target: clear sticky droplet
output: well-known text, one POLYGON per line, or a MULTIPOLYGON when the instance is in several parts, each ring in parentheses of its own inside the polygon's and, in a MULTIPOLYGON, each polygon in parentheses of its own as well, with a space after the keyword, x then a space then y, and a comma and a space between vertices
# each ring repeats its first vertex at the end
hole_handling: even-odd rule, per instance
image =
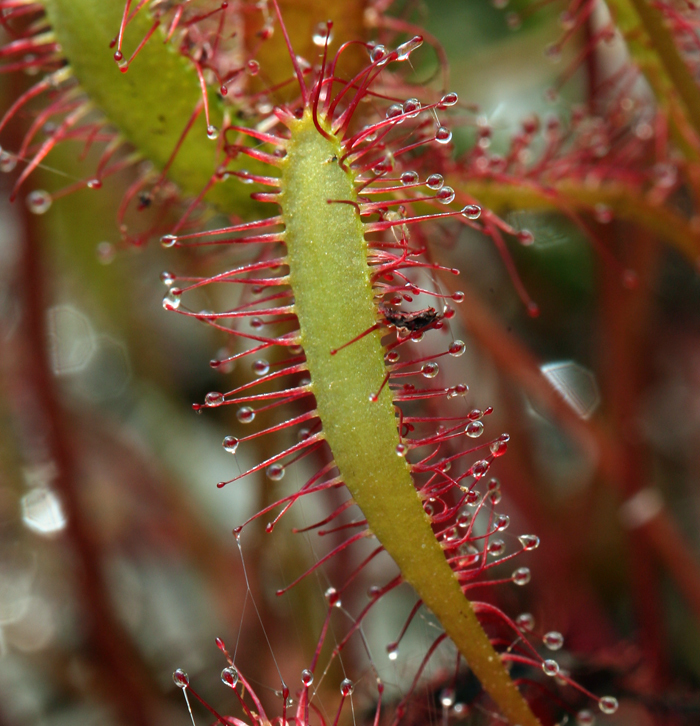
POLYGON ((441 188, 444 184, 444 179, 442 175, 438 174, 432 174, 427 178, 426 183, 427 187, 433 190, 437 190, 441 188))
POLYGON ((520 613, 515 620, 517 627, 523 632, 533 632, 535 625, 535 621, 534 616, 530 613, 520 613))
POLYGON ((231 688, 235 688, 239 680, 238 672, 236 668, 232 666, 228 666, 221 671, 221 679, 223 683, 227 686, 231 688))
POLYGON ((9 173, 15 169, 17 165, 17 157, 9 152, 4 150, 0 151, 0 172, 5 173, 9 173))
POLYGON ((395 449, 397 456, 401 457, 405 457, 408 450, 408 447, 404 444, 400 443, 396 445, 395 449))
POLYGON ((525 534, 518 537, 519 540, 525 551, 530 551, 535 549, 539 546, 540 542, 540 538, 536 535, 532 534, 525 534))
POLYGON ((476 205, 470 204, 463 207, 461 211, 461 215, 468 219, 473 221, 478 219, 481 215, 482 211, 481 207, 476 205))
POLYGON ((448 204, 455 200, 455 192, 453 188, 449 186, 444 186, 436 193, 436 198, 440 203, 444 204, 448 204))
POLYGON ((451 356, 455 357, 459 357, 463 355, 466 349, 466 346, 464 342, 460 340, 455 340, 449 347, 448 351, 451 356))
POLYGON ((210 140, 214 140, 218 139, 219 135, 219 129, 215 126, 210 124, 207 128, 207 136, 210 140))
POLYGON ((168 311, 173 311, 178 309, 180 305, 181 299, 179 295, 174 295, 172 289, 164 296, 162 304, 164 309, 168 311))
POLYGON ((419 180, 419 176, 417 172, 413 171, 408 171, 401 174, 400 180, 403 185, 416 184, 419 180))
POLYGON ((233 436, 226 436, 223 440, 222 444, 225 451, 231 454, 235 454, 239 445, 239 439, 233 436))
POLYGON ((178 668, 173 673, 173 681, 178 688, 184 689, 189 686, 189 677, 187 673, 182 669, 178 668))
POLYGON ((465 433, 468 437, 472 438, 476 438, 480 437, 483 433, 484 427, 483 423, 479 421, 472 421, 467 425, 465 429, 465 433))
POLYGON ((542 639, 544 646, 550 650, 555 651, 559 650, 563 647, 564 641, 564 637, 560 632, 556 631, 548 631, 543 637, 542 639))
POLYGON ((329 28, 329 24, 326 22, 321 22, 316 27, 312 35, 312 42, 318 47, 324 47, 328 41, 329 44, 333 40, 332 32, 329 28))
POLYGON ((205 395, 205 405, 209 407, 216 407, 222 405, 224 402, 224 394, 217 392, 210 392, 205 395))
POLYGON ((495 526, 498 531, 503 531, 509 527, 510 521, 510 517, 505 514, 500 514, 496 519, 495 526))
POLYGON ((172 273, 167 271, 161 272, 160 278, 161 282, 167 287, 171 287, 174 283, 177 277, 172 273))
POLYGON ((412 52, 421 46, 423 42, 423 38, 417 35, 404 43, 400 44, 396 49, 398 62, 407 60, 412 52))
POLYGON ((458 101, 458 96, 456 92, 451 92, 444 95, 441 99, 438 106, 442 109, 456 105, 458 101))
POLYGON ((542 662, 542 670, 547 676, 554 677, 559 674, 559 666, 557 662, 551 659, 548 659, 542 662))
POLYGON ((378 44, 373 46, 370 50, 370 58, 373 63, 377 63, 383 66, 382 59, 386 64, 387 52, 386 47, 380 44, 378 44))
POLYGON ((422 108, 421 104, 419 100, 415 98, 411 98, 403 103, 403 113, 407 115, 410 118, 414 118, 419 115, 422 108))
POLYGON ((251 407, 245 406, 238 409, 236 413, 236 416, 239 422, 246 424, 251 423, 255 418, 255 411, 251 407))
POLYGON ((94 179, 91 179, 86 182, 86 186, 90 189, 100 189, 102 186, 102 182, 101 180, 97 178, 92 178, 94 179))
POLYGON ((584 709, 577 712, 576 717, 576 726, 594 726, 595 722, 595 715, 589 709, 584 709))
POLYGON ((531 579, 531 570, 527 567, 520 567, 514 571, 512 575, 512 579, 515 584, 519 586, 523 586, 529 583, 531 579))
POLYGON ((26 206, 31 213, 37 215, 43 215, 48 211, 52 204, 53 199, 47 191, 43 190, 34 190, 27 195, 26 200, 26 206))
POLYGON ((505 551, 505 542, 499 539, 497 540, 492 540, 488 545, 487 550, 489 554, 495 557, 501 556, 505 551))
POLYGON ((600 699, 598 704, 601 711, 606 714, 610 715, 615 713, 618 709, 619 705, 618 701, 615 697, 611 696, 605 696, 600 699))
POLYGON ((490 444, 489 449, 492 455, 496 458, 502 456, 506 453, 508 446, 507 442, 502 441, 498 440, 490 444))
POLYGON ((285 474, 285 467, 279 464, 271 464, 266 470, 266 477, 272 481, 279 481, 284 478, 285 474))
POLYGON ((438 363, 434 362, 428 362, 423 365, 421 369, 421 374, 426 378, 431 379, 436 377, 439 373, 439 367, 438 363))
POLYGON ((314 675, 312 671, 308 669, 303 669, 301 676, 301 681, 304 686, 308 687, 312 685, 314 679, 314 675))
POLYGON ((254 373, 259 376, 266 375, 270 369, 270 365, 268 361, 263 359, 259 359, 254 362, 253 367, 254 373))
POLYGON ((346 678, 341 681, 340 690, 341 696, 346 697, 351 696, 354 690, 354 685, 352 681, 346 678))
POLYGON ((340 599, 340 595, 334 587, 330 587, 325 591, 324 595, 330 606, 335 607, 341 607, 342 604, 340 599))
POLYGON ((477 480, 482 478, 488 471, 490 467, 490 462, 486 460, 479 460, 472 465, 471 469, 471 473, 473 477, 477 480))
POLYGON ((445 127, 440 126, 437 130, 435 135, 435 139, 438 143, 443 144, 449 143, 452 139, 452 132, 445 127))
POLYGON ((398 645, 395 643, 393 643, 388 645, 386 649, 387 651, 388 659, 391 661, 396 661, 398 657, 398 645))
POLYGON ((172 234, 166 234, 168 235, 163 235, 160 239, 161 246, 165 248, 169 248, 174 246, 177 240, 177 236, 172 234))

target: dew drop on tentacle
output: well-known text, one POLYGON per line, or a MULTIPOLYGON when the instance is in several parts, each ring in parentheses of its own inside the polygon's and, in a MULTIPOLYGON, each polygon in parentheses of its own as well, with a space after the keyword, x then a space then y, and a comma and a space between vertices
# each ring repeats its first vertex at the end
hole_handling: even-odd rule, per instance
POLYGON ((479 219, 481 215, 482 211, 480 207, 476 205, 470 204, 463 207, 461 211, 461 215, 468 219, 473 221, 479 219))
POLYGON ((512 580, 515 584, 519 586, 523 586, 529 583, 531 579, 531 573, 529 568, 525 567, 520 567, 513 572, 512 576, 512 580))
POLYGON ((332 30, 329 27, 329 22, 320 22, 315 28, 312 35, 312 42, 318 47, 324 47, 328 43, 332 42, 333 38, 332 30))
POLYGON ((9 152, 5 150, 0 150, 0 172, 5 173, 10 173, 16 168, 17 164, 17 157, 9 152))
POLYGON ((443 204, 450 204, 455 198, 455 192, 453 188, 449 186, 444 186, 436 193, 436 199, 443 204))
POLYGON ((618 709, 619 706, 618 701, 615 697, 611 696, 605 696, 600 699, 598 704, 601 711, 606 714, 610 715, 615 713, 618 709))
POLYGON ((184 689, 189 686, 189 677, 187 673, 182 669, 178 668, 172 673, 173 681, 178 688, 184 689))
POLYGON ((268 479, 275 482, 280 481, 284 478, 285 474, 285 467, 279 464, 271 464, 266 470, 266 475, 268 479))
POLYGON ((34 190, 28 194, 25 201, 28 209, 32 214, 39 215, 43 215, 48 211, 52 204, 53 200, 49 192, 42 190, 34 190))
POLYGON ((455 357, 459 357, 463 355, 466 349, 466 346, 464 342, 460 340, 455 340, 449 347, 448 351, 451 356, 455 357))
POLYGON ((441 99, 438 105, 439 108, 444 110, 444 109, 455 105, 458 101, 458 96, 456 92, 451 92, 444 95, 441 99))
POLYGON ((418 116, 422 108, 420 101, 416 98, 411 98, 403 103, 403 113, 407 115, 409 119, 410 118, 414 118, 418 116))
POLYGON ((539 546, 540 542, 540 538, 536 535, 532 534, 525 534, 518 537, 518 538, 522 546, 525 551, 530 551, 535 549, 539 546))
POLYGON ((223 440, 222 444, 225 451, 231 454, 235 454, 239 445, 239 439, 233 436, 226 436, 223 440))
POLYGON ((235 688, 239 680, 238 672, 236 668, 232 666, 228 666, 221 671, 221 679, 223 683, 227 686, 231 688, 235 688))
POLYGON ((263 359, 258 359, 253 364, 253 369, 255 374, 259 376, 266 375, 270 369, 270 365, 268 361, 263 359))
POLYGON ((177 241, 177 236, 172 234, 167 234, 160 237, 160 242, 162 247, 167 248, 173 247, 177 241))
POLYGON ((559 666, 557 662, 551 659, 546 659, 542 664, 542 669, 544 673, 548 676, 553 677, 558 675, 560 670, 559 666))
POLYGON ((506 441, 497 440, 491 443, 489 447, 490 453, 496 458, 503 456, 507 452, 508 445, 506 441))
POLYGON ((162 304, 164 309, 168 311, 173 311, 178 309, 180 305, 181 299, 179 295, 175 295, 171 289, 164 297, 162 304))
POLYGON ((370 52, 370 58, 373 63, 377 63, 378 65, 382 65, 387 62, 388 57, 386 46, 378 44, 371 47, 370 52))
POLYGON ((255 411, 251 407, 245 406, 238 409, 236 413, 236 416, 239 422, 246 424, 252 423, 255 418, 255 411))
POLYGON ((533 632, 535 625, 535 621, 534 617, 531 613, 522 613, 516 617, 515 622, 518 628, 523 632, 533 632))
POLYGON ((404 43, 400 44, 396 49, 398 62, 408 60, 411 53, 422 45, 424 39, 420 36, 415 36, 404 43))
POLYGON ((217 407, 223 404, 225 399, 223 394, 219 392, 210 392, 205 395, 205 405, 209 407, 217 407))
POLYGON ((556 631, 549 631, 543 636, 542 641, 546 648, 552 651, 560 650, 563 646, 564 642, 564 637, 560 632, 556 631))
POLYGON ((436 173, 429 176, 425 182, 427 187, 433 190, 437 190, 441 188, 444 184, 444 179, 442 175, 436 173))
POLYGON ((501 556, 505 551, 505 545, 504 541, 499 539, 500 540, 494 540, 489 543, 487 547, 487 552, 495 557, 501 556))
POLYGON ((467 425, 465 429, 465 433, 468 437, 473 438, 477 438, 481 436, 484 428, 483 424, 479 421, 472 421, 467 425))
POLYGON ((438 143, 443 144, 449 143, 452 139, 452 132, 445 127, 442 126, 437 129, 435 136, 435 139, 438 143))
POLYGON ((167 287, 171 287, 176 280, 176 276, 172 273, 168 271, 161 272, 160 278, 161 282, 167 287))
POLYGON ((421 374, 426 378, 431 379, 436 377, 439 373, 439 367, 438 363, 434 362, 428 362, 423 365, 421 370, 421 374))
POLYGON ((326 589, 324 595, 325 597, 331 607, 336 607, 341 608, 342 604, 339 593, 337 591, 334 587, 330 587, 326 589))
POLYGON ((488 471, 490 467, 490 462, 486 460, 479 460, 473 464, 470 470, 473 477, 477 480, 482 478, 488 471))
POLYGON ((583 709, 577 712, 575 719, 576 726, 594 726, 595 722, 595 715, 589 709, 583 709))

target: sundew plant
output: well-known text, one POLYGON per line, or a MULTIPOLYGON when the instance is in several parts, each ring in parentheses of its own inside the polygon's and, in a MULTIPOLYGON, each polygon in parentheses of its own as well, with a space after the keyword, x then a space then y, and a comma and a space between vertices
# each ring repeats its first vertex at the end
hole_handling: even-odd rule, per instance
MULTIPOLYGON (((465 7, 372 0, 326 5, 314 0, 0 0, 7 103, 0 124, 1 161, 10 200, 4 306, 3 415, 14 423, 1 456, 19 481, 4 507, 24 528, 6 527, 7 571, 0 609, 10 723, 41 723, 52 697, 71 723, 341 724, 681 724, 698 722, 700 574, 696 560, 699 323, 700 11, 691 0, 476 1, 465 7), (131 270, 120 282, 92 294, 130 319, 128 338, 153 356, 135 375, 164 390, 186 352, 167 353, 160 329, 200 332, 185 345, 194 362, 175 373, 194 402, 188 437, 166 432, 163 441, 187 451, 204 430, 221 440, 216 519, 205 522, 167 474, 157 474, 133 438, 143 435, 145 385, 124 405, 130 365, 119 342, 93 331, 97 323, 63 302, 60 282, 46 288, 44 235, 62 208, 63 238, 111 229, 83 274, 90 279, 100 263, 131 270), (178 600, 149 561, 175 551, 193 559, 219 596, 177 619, 178 600), (35 656, 49 647, 65 679, 32 711, 22 675, 49 668, 35 656), (202 620, 219 628, 205 657, 197 638, 202 620), (159 284, 165 287, 161 306, 130 299, 159 284), (63 559, 63 577, 40 576, 53 558, 63 559), (167 622, 179 646, 166 653, 167 622), (121 361, 122 385, 113 384, 115 362, 121 361), (162 262, 160 282, 144 273, 162 262)), ((205 480, 211 457, 192 453, 193 466, 205 480)), ((160 403, 151 414, 166 431, 172 414, 160 403)))

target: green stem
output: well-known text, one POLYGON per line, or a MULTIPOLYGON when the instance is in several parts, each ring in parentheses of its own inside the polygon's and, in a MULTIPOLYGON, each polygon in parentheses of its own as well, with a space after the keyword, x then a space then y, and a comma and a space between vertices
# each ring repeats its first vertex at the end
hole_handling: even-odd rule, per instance
POLYGON ((359 216, 351 204, 328 204, 327 199, 356 201, 352 174, 341 169, 336 160, 342 156, 340 141, 320 136, 308 111, 304 118, 293 125, 291 141, 282 168, 282 205, 291 284, 294 290, 296 311, 323 430, 341 475, 374 534, 399 566, 404 580, 412 585, 427 607, 434 613, 477 677, 512 725, 533 726, 540 724, 510 678, 500 658, 489 641, 433 533, 421 499, 414 486, 409 465, 396 451, 400 441, 391 393, 386 387, 376 402, 369 399, 381 386, 386 372, 380 331, 373 332, 332 356, 331 351, 376 324, 377 314, 367 261, 367 245, 359 216))

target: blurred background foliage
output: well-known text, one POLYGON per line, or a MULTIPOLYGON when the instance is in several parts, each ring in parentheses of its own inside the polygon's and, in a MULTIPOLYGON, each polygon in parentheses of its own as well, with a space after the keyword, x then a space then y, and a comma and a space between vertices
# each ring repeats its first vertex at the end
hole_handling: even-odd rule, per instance
MULTIPOLYGON (((323 578, 306 582, 289 596, 275 599, 274 591, 312 563, 314 542, 282 526, 270 537, 259 527, 247 532, 242 544, 250 581, 248 590, 231 528, 299 481, 271 484, 256 476, 220 491, 214 485, 266 455, 268 443, 231 457, 220 445, 224 436, 241 430, 230 407, 196 416, 190 408, 210 391, 232 389, 250 370, 214 371, 207 364, 225 342, 208 327, 163 311, 161 271, 184 268, 188 261, 152 242, 138 249, 122 247, 115 217, 127 177, 55 200, 45 215, 30 215, 23 201, 6 202, 14 175, 6 174, 0 212, 0 717, 3 726, 133 723, 187 724, 190 720, 170 674, 181 665, 217 709, 233 705, 218 675, 224 664, 213 638, 239 644, 237 659, 270 702, 279 683, 250 596, 255 600, 278 663, 289 683, 297 683, 323 618, 323 578), (52 376, 42 380, 42 356, 52 376)), ((535 244, 510 248, 525 285, 542 310, 539 319, 529 319, 491 242, 471 232, 435 239, 435 256, 462 270, 460 285, 468 293, 452 332, 469 343, 458 372, 471 386, 470 406, 495 406, 491 426, 511 433, 510 453, 497 466, 515 531, 535 531, 544 543, 528 560, 534 579, 526 591, 502 595, 507 613, 533 612, 539 631, 560 630, 567 639, 562 663, 593 690, 614 691, 623 705, 610 726, 697 723, 700 718, 700 592, 697 588, 700 509, 700 279, 697 268, 644 230, 616 220, 596 227, 624 268, 634 269, 642 284, 631 292, 573 224, 557 212, 512 209, 507 220, 535 233, 535 244), (622 504, 640 490, 648 492, 647 513, 662 500, 676 530, 639 533, 622 504)), ((480 122, 493 127, 492 149, 504 149, 524 118, 567 114, 588 93, 583 69, 575 74, 553 103, 545 95, 582 40, 569 44, 559 64, 543 52, 558 34, 558 5, 528 14, 526 0, 492 4, 486 0, 428 0, 416 8, 422 23, 443 44, 451 65, 451 89, 478 107, 454 133, 457 154, 472 147, 480 122)), ((388 601, 365 627, 377 666, 392 687, 408 679, 427 636, 418 632, 392 663, 384 650, 413 600, 407 594, 388 601)), ((63 144, 31 180, 33 187, 53 191, 88 174, 94 159, 79 160, 76 148, 63 144)), ((428 78, 436 71, 434 54, 425 49, 415 74, 428 78)), ((8 107, 19 82, 5 76, 0 103, 8 107)), ((297 516, 313 522, 313 505, 297 516)))

